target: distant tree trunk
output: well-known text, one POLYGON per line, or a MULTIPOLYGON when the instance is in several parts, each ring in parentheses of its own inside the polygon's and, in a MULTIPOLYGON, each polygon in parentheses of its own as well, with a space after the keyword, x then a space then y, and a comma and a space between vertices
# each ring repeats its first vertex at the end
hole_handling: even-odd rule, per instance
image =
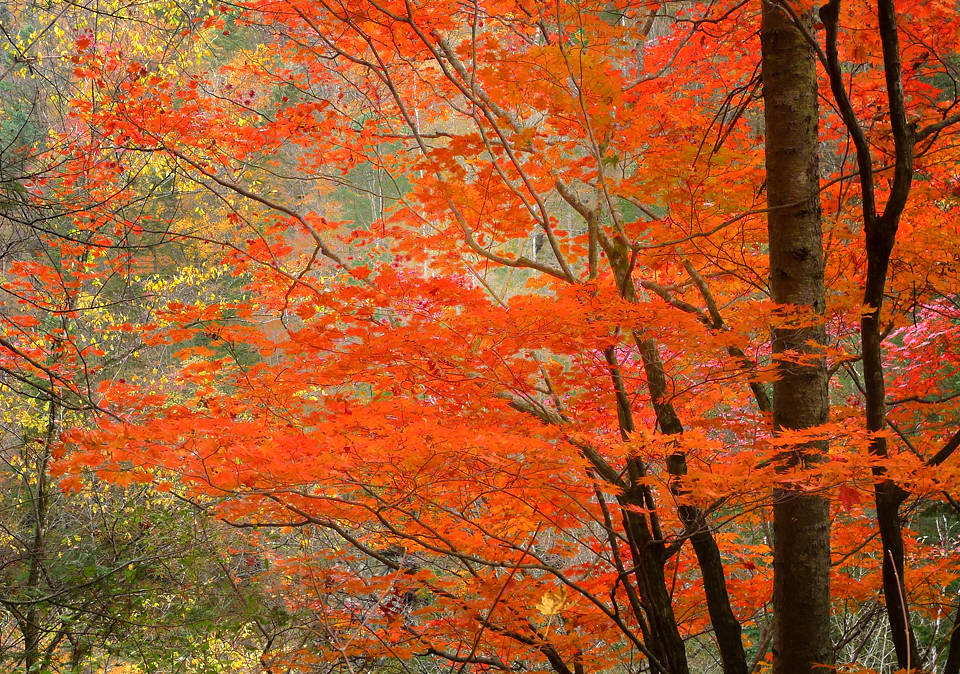
MULTIPOLYGON (((31 541, 25 552, 25 557, 29 559, 27 576, 24 588, 29 596, 38 594, 44 581, 44 573, 43 569, 45 552, 47 516, 49 494, 48 473, 52 445, 56 434, 57 402, 51 398, 49 405, 49 417, 42 450, 36 460, 36 481, 29 498, 32 511, 29 518, 32 526, 31 541)), ((24 642, 24 650, 22 660, 26 672, 39 671, 42 657, 40 642, 44 632, 42 628, 43 610, 38 604, 31 604, 24 613, 17 616, 18 625, 24 642)))
MULTIPOLYGON (((816 324, 790 329, 773 327, 773 351, 779 375, 774 385, 774 429, 804 429, 827 422, 829 409, 826 366, 816 346, 825 342, 825 330, 818 317, 824 312, 824 267, 819 193, 817 80, 814 53, 799 29, 777 3, 765 0, 762 9, 762 70, 766 133, 766 165, 771 293, 775 303, 813 312, 816 324)), ((774 673, 779 674, 805 674, 812 671, 827 671, 816 666, 832 662, 830 631, 830 529, 828 501, 821 496, 793 488, 777 487, 774 491, 774 673)), ((781 460, 784 468, 818 462, 827 448, 825 443, 817 442, 791 449, 781 460)), ((809 17, 802 17, 808 28, 812 25, 809 17)))

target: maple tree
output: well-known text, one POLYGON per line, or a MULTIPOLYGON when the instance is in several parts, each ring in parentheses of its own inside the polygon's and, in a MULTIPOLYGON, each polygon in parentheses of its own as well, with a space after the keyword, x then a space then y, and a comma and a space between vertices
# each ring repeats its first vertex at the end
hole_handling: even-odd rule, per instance
MULTIPOLYGON (((598 1, 447 3, 263 0, 213 8, 177 35, 201 45, 235 38, 219 69, 200 58, 163 66, 97 35, 76 37, 74 115, 90 133, 73 156, 91 178, 74 189, 86 203, 126 204, 115 188, 137 166, 202 191, 203 218, 113 211, 121 232, 203 243, 219 279, 116 327, 159 352, 174 346, 179 364, 173 383, 104 376, 94 396, 73 386, 77 370, 55 370, 57 385, 99 408, 98 429, 65 433, 55 469, 90 466, 107 479, 156 483, 240 528, 300 527, 299 548, 268 553, 278 598, 312 614, 302 642, 271 651, 267 666, 353 665, 365 658, 429 658, 482 669, 551 669, 561 674, 624 666, 656 672, 750 671, 763 664, 774 639, 774 671, 811 671, 833 661, 883 669, 892 663, 864 656, 877 603, 884 600, 900 668, 960 669, 956 623, 957 325, 955 90, 960 25, 954 3, 827 3, 816 26, 811 3, 598 1), (344 192, 358 187, 372 196, 371 218, 351 216, 344 192), (777 62, 777 33, 790 36, 777 62)), ((84 284, 113 272, 92 265, 87 240, 73 252, 84 284)), ((31 366, 14 343, 7 371, 31 366)), ((31 266, 40 288, 56 283, 31 266)))

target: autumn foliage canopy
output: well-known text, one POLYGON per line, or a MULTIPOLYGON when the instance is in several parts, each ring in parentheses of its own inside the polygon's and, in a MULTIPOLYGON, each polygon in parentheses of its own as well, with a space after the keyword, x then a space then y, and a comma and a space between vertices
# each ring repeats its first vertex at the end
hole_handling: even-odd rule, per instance
POLYGON ((884 62, 884 24, 874 1, 780 2, 777 11, 804 28, 819 78, 819 173, 825 307, 777 304, 772 298, 763 104, 760 1, 664 2, 649 0, 253 0, 230 4, 199 4, 175 21, 166 13, 122 31, 91 28, 73 31, 65 123, 36 163, 45 169, 23 183, 36 209, 59 209, 40 253, 8 267, 0 367, 90 419, 62 432, 51 468, 67 492, 95 477, 117 484, 143 483, 197 507, 257 542, 262 577, 287 609, 309 617, 300 640, 280 640, 263 654, 263 667, 320 670, 433 663, 464 670, 740 672, 769 668, 775 543, 770 522, 775 495, 812 494, 829 503, 833 658, 839 668, 957 672, 960 663, 958 631, 960 435, 960 153, 955 123, 960 101, 960 12, 952 0, 895 3, 900 63, 884 62), (808 428, 774 428, 772 385, 789 368, 822 367, 829 378, 829 419, 808 428), (877 303, 870 303, 864 185, 881 215, 903 187, 910 176, 877 303), (885 585, 881 566, 895 544, 878 530, 878 503, 889 493, 901 546, 896 585, 885 585), (879 327, 882 428, 868 421, 869 378, 878 371, 863 356, 872 318, 879 327), (884 605, 897 586, 911 631, 895 655, 884 605), (773 356, 771 331, 824 331, 826 340, 773 356), (909 145, 904 145, 889 94, 892 75, 901 83, 909 145), (88 320, 93 307, 132 300, 131 308, 88 320), (300 531, 300 547, 272 545, 272 535, 300 531))

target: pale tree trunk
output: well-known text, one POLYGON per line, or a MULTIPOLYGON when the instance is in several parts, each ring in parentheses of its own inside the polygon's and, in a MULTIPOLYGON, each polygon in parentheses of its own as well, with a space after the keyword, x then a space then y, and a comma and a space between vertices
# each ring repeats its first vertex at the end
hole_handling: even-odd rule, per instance
MULTIPOLYGON (((776 2, 764 1, 761 26, 763 91, 766 131, 766 162, 771 294, 777 305, 793 305, 818 317, 824 312, 824 267, 819 192, 817 79, 814 53, 803 35, 776 2)), ((830 529, 828 501, 820 495, 788 486, 774 489, 774 674, 798 674, 825 670, 816 665, 832 663, 833 653, 830 636, 830 529)), ((813 325, 789 329, 774 326, 773 350, 779 376, 774 385, 774 429, 804 429, 826 423, 829 410, 826 365, 816 346, 825 342, 824 326, 818 318, 813 325), (808 354, 800 363, 797 355, 808 354)), ((780 458, 782 469, 821 461, 827 446, 819 442, 793 448, 780 458)))

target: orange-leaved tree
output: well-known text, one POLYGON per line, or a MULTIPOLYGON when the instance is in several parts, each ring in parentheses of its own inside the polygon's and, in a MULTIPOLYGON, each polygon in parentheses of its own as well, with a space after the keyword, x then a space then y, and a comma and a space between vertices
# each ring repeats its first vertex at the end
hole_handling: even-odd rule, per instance
POLYGON ((99 91, 96 107, 77 102, 78 114, 105 135, 101 148, 127 161, 161 157, 179 181, 204 189, 225 226, 206 233, 170 217, 170 232, 217 241, 243 292, 166 304, 144 338, 153 345, 179 345, 179 387, 162 393, 120 381, 101 387, 106 415, 97 433, 70 435, 64 446, 79 464, 149 475, 238 527, 302 527, 311 534, 300 548, 273 554, 279 593, 313 614, 304 648, 274 654, 274 665, 353 667, 364 658, 439 658, 466 669, 551 669, 561 674, 624 666, 653 672, 750 671, 765 659, 772 638, 771 573, 779 575, 776 609, 817 596, 809 621, 781 614, 776 631, 778 671, 809 671, 836 661, 885 668, 885 641, 912 642, 873 628, 880 600, 910 608, 928 637, 906 665, 955 672, 960 658, 954 620, 957 553, 954 444, 956 363, 956 149, 951 145, 958 19, 949 2, 929 2, 911 11, 861 5, 813 21, 809 4, 722 2, 700 5, 654 1, 464 2, 262 0, 218 8, 205 27, 244 38, 222 67, 167 70, 88 43, 76 59, 99 91), (888 246, 877 302, 873 220, 862 220, 855 156, 861 185, 896 200, 902 248, 888 246), (890 372, 878 427, 875 377, 890 372), (811 536, 794 537, 789 523, 803 510, 811 536), (888 542, 892 523, 910 568, 888 542), (896 488, 893 523, 882 495, 896 488), (816 111, 817 90, 836 105, 816 111), (916 143, 903 150, 903 119, 916 143), (367 193, 369 214, 348 193, 367 193), (916 198, 901 188, 909 168, 916 198), (890 61, 890 34, 904 59, 890 61))

